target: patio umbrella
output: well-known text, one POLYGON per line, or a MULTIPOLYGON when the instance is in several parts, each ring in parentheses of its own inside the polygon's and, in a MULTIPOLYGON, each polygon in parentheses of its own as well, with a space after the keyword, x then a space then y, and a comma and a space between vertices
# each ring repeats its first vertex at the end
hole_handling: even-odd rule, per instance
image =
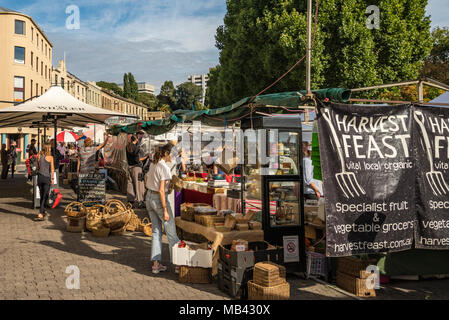
POLYGON ((72 132, 64 131, 57 133, 57 141, 60 142, 68 142, 66 143, 72 142, 76 142, 76 141, 78 137, 72 132))

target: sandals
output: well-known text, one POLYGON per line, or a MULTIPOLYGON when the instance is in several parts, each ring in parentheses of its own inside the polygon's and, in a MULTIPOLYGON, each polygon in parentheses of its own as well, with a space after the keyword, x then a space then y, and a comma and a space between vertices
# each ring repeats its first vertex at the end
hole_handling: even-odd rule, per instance
POLYGON ((34 221, 44 221, 45 219, 45 215, 41 214, 39 214, 43 216, 41 217, 39 217, 39 216, 35 218, 34 217, 34 221))

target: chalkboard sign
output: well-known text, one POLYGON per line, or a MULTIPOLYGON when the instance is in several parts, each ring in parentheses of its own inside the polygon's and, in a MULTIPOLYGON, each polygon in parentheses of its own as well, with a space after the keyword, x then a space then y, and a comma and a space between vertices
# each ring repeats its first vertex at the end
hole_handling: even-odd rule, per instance
POLYGON ((96 202, 104 204, 106 202, 106 198, 105 177, 104 173, 91 173, 81 174, 80 172, 78 179, 79 190, 78 191, 78 201, 81 202, 89 201, 90 202, 96 202))

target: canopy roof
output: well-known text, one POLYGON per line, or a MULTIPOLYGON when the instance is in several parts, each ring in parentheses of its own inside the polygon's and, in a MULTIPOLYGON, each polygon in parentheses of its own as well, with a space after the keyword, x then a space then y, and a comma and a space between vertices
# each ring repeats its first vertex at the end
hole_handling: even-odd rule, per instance
MULTIPOLYGON (((197 111, 183 110, 176 110, 169 118, 138 123, 122 126, 113 126, 109 131, 116 136, 119 132, 134 133, 141 129, 152 135, 160 135, 172 130, 177 123, 193 121, 195 120, 211 126, 225 126, 250 116, 254 113, 258 112, 263 114, 280 113, 285 113, 289 114, 301 112, 297 107, 309 99, 305 98, 306 90, 298 91, 261 95, 252 100, 252 97, 246 97, 231 105, 221 108, 197 111)), ((351 90, 340 88, 331 88, 312 91, 318 99, 322 100, 327 99, 337 102, 347 102, 351 94, 351 90)))
POLYGON ((107 119, 114 116, 127 116, 123 114, 95 107, 79 100, 72 96, 59 86, 52 86, 46 93, 35 99, 18 105, 0 109, 0 128, 20 126, 27 127, 47 124, 48 127, 57 118, 58 127, 68 128, 75 127, 84 126, 89 123, 103 123, 107 119))
MULTIPOLYGON (((449 105, 449 91, 447 91, 436 98, 428 102, 433 103, 438 103, 445 104, 449 105)), ((437 107, 445 108, 449 108, 449 106, 439 106, 437 107)))

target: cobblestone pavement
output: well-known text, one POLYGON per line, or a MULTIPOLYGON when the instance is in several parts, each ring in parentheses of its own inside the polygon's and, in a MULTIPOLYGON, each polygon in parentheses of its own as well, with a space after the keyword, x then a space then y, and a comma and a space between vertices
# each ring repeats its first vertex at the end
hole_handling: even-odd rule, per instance
MULTIPOLYGON (((172 268, 167 272, 156 275, 152 274, 150 257, 151 239, 142 233, 136 232, 120 236, 110 236, 106 238, 94 238, 91 233, 70 233, 65 231, 64 207, 75 198, 74 191, 62 187, 63 199, 58 209, 50 210, 48 221, 38 222, 33 221, 38 211, 31 208, 31 184, 26 182, 23 174, 18 171, 15 180, 0 180, 0 299, 110 299, 205 300, 226 300, 231 298, 218 289, 216 282, 209 284, 182 284, 177 281, 177 277, 172 268), (80 290, 70 290, 66 288, 66 281, 73 271, 66 272, 66 268, 73 265, 80 269, 80 290)), ((313 281, 293 277, 289 278, 292 299, 354 299, 327 286, 313 281)), ((169 258, 167 242, 164 236, 163 263, 169 265, 169 258)), ((111 195, 108 191, 108 198, 124 199, 124 195, 116 194, 111 195)), ((144 209, 136 212, 142 219, 146 214, 144 209)), ((400 292, 408 297, 403 291, 392 289, 393 292, 400 292)), ((427 293, 424 291, 420 293, 423 299, 427 293)), ((445 281, 445 286, 449 288, 449 281, 445 281)))

